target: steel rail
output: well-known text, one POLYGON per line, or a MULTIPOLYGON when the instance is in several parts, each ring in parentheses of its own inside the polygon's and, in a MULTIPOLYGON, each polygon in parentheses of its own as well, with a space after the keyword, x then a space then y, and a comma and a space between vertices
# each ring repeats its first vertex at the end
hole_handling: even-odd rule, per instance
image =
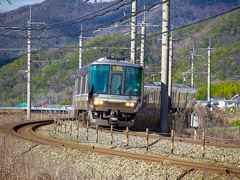
POLYGON ((181 160, 164 157, 135 153, 124 151, 109 149, 98 147, 71 142, 53 138, 44 136, 35 132, 37 128, 53 123, 53 120, 44 120, 42 121, 37 121, 20 124, 16 125, 12 129, 13 134, 24 139, 47 145, 52 145, 56 146, 83 149, 93 152, 103 154, 105 155, 118 156, 135 159, 148 161, 155 162, 164 163, 164 161, 168 161, 173 165, 183 167, 192 168, 200 170, 204 170, 215 171, 221 173, 232 173, 238 175, 240 174, 240 168, 221 165, 210 163, 192 162, 194 161, 181 160), (25 128, 25 130, 21 132, 21 128, 25 128))

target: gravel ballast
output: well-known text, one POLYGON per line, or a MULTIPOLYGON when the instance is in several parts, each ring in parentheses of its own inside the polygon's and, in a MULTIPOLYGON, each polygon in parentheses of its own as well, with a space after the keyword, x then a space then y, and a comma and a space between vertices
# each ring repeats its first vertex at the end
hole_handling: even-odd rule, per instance
MULTIPOLYGON (((29 158, 29 156, 35 157, 37 162, 34 173, 49 173, 53 178, 62 179, 148 179, 175 179, 182 177, 181 179, 212 179, 217 177, 220 179, 226 179, 230 178, 230 175, 223 172, 222 174, 206 171, 195 170, 191 171, 191 169, 173 166, 171 165, 171 161, 164 161, 164 163, 156 163, 140 160, 129 159, 123 157, 102 155, 84 150, 53 146, 46 143, 45 145, 21 139, 14 136, 6 131, 0 131, 1 149, 5 143, 4 149, 10 149, 14 156, 29 158)), ((173 158, 189 160, 197 162, 211 162, 239 167, 239 149, 227 149, 212 147, 207 147, 206 150, 205 158, 201 158, 201 146, 180 142, 174 142, 174 154, 171 156, 170 149, 170 141, 149 138, 149 150, 146 152, 145 142, 145 138, 134 136, 129 136, 129 146, 126 148, 126 136, 114 134, 113 137, 113 145, 110 144, 110 134, 98 130, 99 136, 97 144, 96 141, 96 131, 89 129, 89 140, 86 142, 86 128, 82 127, 79 127, 79 136, 77 140, 76 122, 73 122, 73 128, 72 135, 69 134, 69 124, 67 124, 67 133, 54 131, 53 124, 41 128, 37 130, 38 133, 51 137, 89 145, 126 151, 173 158)), ((0 125, 0 130, 8 128, 14 125, 9 124, 0 125)), ((238 179, 237 176, 231 176, 232 179, 238 179)), ((64 125, 63 127, 62 131, 64 131, 64 125)))

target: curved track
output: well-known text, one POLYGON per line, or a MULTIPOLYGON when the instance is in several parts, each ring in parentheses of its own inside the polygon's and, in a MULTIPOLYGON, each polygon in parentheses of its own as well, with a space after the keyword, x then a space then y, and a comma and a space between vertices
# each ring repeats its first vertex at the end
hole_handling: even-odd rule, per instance
POLYGON ((42 121, 37 121, 20 124, 13 127, 12 130, 13 134, 22 138, 40 143, 45 144, 49 144, 49 145, 69 147, 74 148, 85 149, 90 151, 107 155, 120 156, 128 158, 139 159, 154 162, 158 162, 162 163, 166 162, 166 161, 172 165, 173 165, 190 168, 193 169, 205 170, 216 171, 222 173, 231 173, 235 174, 239 176, 240 174, 240 168, 224 166, 222 165, 218 165, 210 163, 205 163, 195 162, 184 160, 173 159, 164 157, 148 155, 129 152, 116 150, 97 147, 75 143, 73 142, 65 141, 44 136, 35 132, 36 129, 42 126, 47 125, 53 123, 53 120, 44 120, 42 121))

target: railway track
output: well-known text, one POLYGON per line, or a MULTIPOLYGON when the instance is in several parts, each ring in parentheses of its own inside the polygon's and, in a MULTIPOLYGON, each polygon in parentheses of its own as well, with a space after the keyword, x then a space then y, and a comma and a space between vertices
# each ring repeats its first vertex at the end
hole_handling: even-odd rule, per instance
POLYGON ((139 159, 147 161, 163 163, 167 163, 172 165, 190 168, 192 169, 205 170, 215 171, 221 173, 231 173, 235 174, 239 176, 240 174, 240 168, 220 165, 215 164, 211 163, 206 163, 194 162, 185 160, 181 160, 163 157, 157 156, 148 155, 135 153, 104 148, 81 144, 67 141, 65 141, 53 138, 44 136, 35 132, 37 128, 53 123, 53 120, 45 120, 41 121, 37 121, 20 124, 17 125, 12 128, 12 133, 17 136, 28 140, 37 142, 43 144, 47 144, 55 146, 59 146, 66 147, 83 149, 97 153, 106 154, 104 155, 120 156, 128 158, 139 159))

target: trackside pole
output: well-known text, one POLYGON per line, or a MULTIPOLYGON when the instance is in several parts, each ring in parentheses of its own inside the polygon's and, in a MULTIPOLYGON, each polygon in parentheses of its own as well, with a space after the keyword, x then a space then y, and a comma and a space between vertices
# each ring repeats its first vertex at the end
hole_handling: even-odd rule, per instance
POLYGON ((79 132, 79 121, 77 121, 77 138, 78 140, 79 132))
POLYGON ((146 130, 146 150, 148 150, 148 141, 149 135, 148 137, 149 132, 148 134, 148 127, 146 130))
POLYGON ((70 137, 72 133, 72 121, 70 121, 70 137))
POLYGON ((172 130, 171 137, 172 137, 171 140, 171 154, 173 154, 173 150, 174 136, 174 130, 172 130))
POLYGON ((202 137, 203 141, 202 150, 202 157, 204 157, 205 147, 205 132, 203 132, 203 136, 202 137))
POLYGON ((127 126, 127 133, 126 137, 127 136, 126 144, 128 147, 129 139, 129 128, 127 126))
POLYGON ((66 133, 66 117, 65 119, 65 135, 66 133))
POLYGON ((169 26, 169 20, 170 12, 169 8, 170 4, 169 0, 167 2, 163 4, 162 23, 162 33, 163 31, 162 38, 162 42, 161 69, 161 101, 160 126, 160 133, 163 133, 163 136, 167 136, 166 133, 168 133, 168 128, 167 124, 168 118, 168 83, 169 63, 169 32, 168 34, 169 26))
POLYGON ((111 145, 113 141, 113 126, 111 124, 111 145))
POLYGON ((98 125, 96 123, 96 144, 98 141, 98 125))
POLYGON ((87 121, 87 126, 86 135, 86 139, 88 142, 88 131, 89 125, 87 121))

